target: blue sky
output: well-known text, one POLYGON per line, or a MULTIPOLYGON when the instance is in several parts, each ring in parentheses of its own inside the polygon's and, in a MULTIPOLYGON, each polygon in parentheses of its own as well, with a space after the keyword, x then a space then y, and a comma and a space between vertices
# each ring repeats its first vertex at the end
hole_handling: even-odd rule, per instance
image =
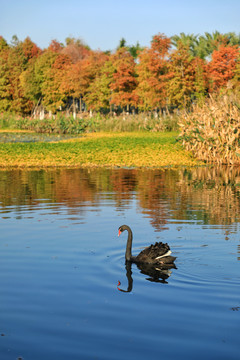
POLYGON ((17 35, 20 40, 24 40, 28 36, 41 48, 47 47, 53 38, 62 42, 69 36, 81 39, 93 49, 114 50, 123 36, 129 45, 136 44, 137 40, 143 46, 149 46, 153 35, 160 33, 170 36, 183 32, 187 34, 203 34, 207 31, 211 33, 217 30, 223 33, 232 31, 240 34, 240 23, 239 19, 240 9, 240 0, 130 0, 121 0, 117 1, 103 0, 43 0, 39 1, 31 0, 0 0, 0 33, 9 43, 13 35, 17 35))

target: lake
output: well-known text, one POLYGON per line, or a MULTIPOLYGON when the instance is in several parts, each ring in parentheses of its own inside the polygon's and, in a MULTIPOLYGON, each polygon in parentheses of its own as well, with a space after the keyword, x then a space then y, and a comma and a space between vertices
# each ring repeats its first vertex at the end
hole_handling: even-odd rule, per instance
POLYGON ((23 131, 17 132, 0 131, 0 143, 19 143, 17 142, 24 143, 45 142, 57 142, 59 141, 73 139, 78 137, 78 139, 80 135, 62 134, 43 133, 25 132, 23 131))
POLYGON ((82 169, 0 170, 0 290, 0 358, 4 360, 22 359, 26 360, 125 359, 226 359, 230 360, 239 359, 240 301, 240 248, 239 233, 240 211, 240 170, 235 168, 164 169, 160 170, 86 168, 82 169), (133 231, 133 255, 157 241, 167 242, 176 258, 176 269, 151 273, 141 270, 135 265, 125 266, 126 231, 118 238, 118 227, 123 224, 130 225, 133 231))

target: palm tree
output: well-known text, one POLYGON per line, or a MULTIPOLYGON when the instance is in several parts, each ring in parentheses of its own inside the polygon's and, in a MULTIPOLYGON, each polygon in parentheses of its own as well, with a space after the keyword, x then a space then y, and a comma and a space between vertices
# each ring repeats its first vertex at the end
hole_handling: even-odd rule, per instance
POLYGON ((240 40, 240 38, 235 35, 237 34, 233 33, 222 34, 218 31, 216 31, 212 33, 206 32, 205 31, 205 35, 199 37, 199 41, 202 45, 201 46, 205 53, 205 57, 211 57, 212 53, 214 50, 218 50, 219 46, 224 45, 228 45, 228 44, 232 45, 240 40))
POLYGON ((188 48, 189 48, 190 54, 195 57, 196 55, 197 57, 198 38, 198 35, 190 34, 186 34, 182 32, 181 31, 180 35, 175 35, 171 37, 172 43, 172 45, 176 47, 177 49, 179 46, 179 42, 188 48))

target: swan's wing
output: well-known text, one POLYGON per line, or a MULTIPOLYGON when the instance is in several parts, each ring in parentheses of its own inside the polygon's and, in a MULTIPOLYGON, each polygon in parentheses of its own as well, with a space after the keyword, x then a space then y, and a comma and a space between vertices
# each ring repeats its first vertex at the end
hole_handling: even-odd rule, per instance
POLYGON ((173 252, 170 250, 169 249, 166 253, 155 258, 155 260, 158 260, 164 257, 168 256, 173 252))
POLYGON ((137 261, 153 263, 157 261, 156 260, 160 259, 163 257, 169 256, 171 252, 170 248, 168 244, 164 244, 161 242, 159 242, 146 248, 136 257, 137 261))

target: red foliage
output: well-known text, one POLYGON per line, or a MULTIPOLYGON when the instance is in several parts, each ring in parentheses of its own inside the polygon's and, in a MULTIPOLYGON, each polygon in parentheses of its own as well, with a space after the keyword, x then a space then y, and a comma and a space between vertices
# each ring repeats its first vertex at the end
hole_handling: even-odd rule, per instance
MULTIPOLYGON (((15 111, 22 114, 30 112, 33 102, 38 102, 41 98, 42 105, 47 109, 54 111, 67 104, 68 97, 81 98, 89 108, 99 109, 108 107, 112 104, 123 107, 135 106, 144 111, 150 111, 167 106, 188 107, 198 99, 204 98, 208 92, 216 91, 228 85, 230 79, 234 87, 239 88, 240 70, 239 46, 229 45, 229 37, 217 33, 204 44, 211 48, 212 58, 210 62, 199 58, 206 47, 196 48, 193 42, 189 44, 180 43, 175 50, 170 51, 171 45, 171 39, 162 34, 155 35, 152 40, 151 47, 147 47, 138 52, 138 58, 134 59, 129 47, 121 47, 115 53, 107 55, 100 51, 93 51, 79 39, 70 38, 66 39, 66 47, 54 39, 44 52, 28 37, 22 42, 15 38, 9 46, 4 38, 0 36, 0 111, 15 111)), ((237 38, 233 41, 237 44, 237 38)))
POLYGON ((121 107, 132 105, 136 105, 137 100, 137 96, 134 92, 137 84, 135 73, 135 63, 133 58, 131 54, 126 50, 128 49, 124 48, 119 48, 117 52, 112 56, 112 61, 114 69, 113 80, 110 86, 112 93, 111 103, 121 107))
POLYGON ((59 52, 63 49, 63 45, 57 41, 56 40, 52 40, 48 48, 48 50, 52 51, 53 52, 59 52))
POLYGON ((90 52, 89 56, 75 63, 69 65, 65 73, 63 74, 61 88, 68 96, 72 96, 78 98, 85 95, 89 88, 90 84, 95 78, 97 76, 102 65, 107 59, 107 55, 101 52, 90 52))
MULTIPOLYGON (((71 60, 70 59, 67 55, 60 53, 57 57, 55 61, 52 66, 52 68, 54 68, 60 70, 65 70, 67 66, 69 66, 71 64, 71 60)), ((61 74, 60 75, 61 77, 61 74)))
POLYGON ((167 54, 171 44, 171 39, 167 37, 163 34, 158 34, 154 36, 153 37, 151 44, 151 49, 154 51, 158 52, 163 57, 167 54))
POLYGON ((42 52, 40 48, 34 43, 33 43, 29 37, 28 37, 23 41, 22 46, 23 52, 25 57, 29 60, 40 55, 42 52))
POLYGON ((239 55, 239 48, 236 46, 220 46, 218 50, 214 50, 212 55, 212 59, 208 66, 209 77, 211 81, 211 86, 210 90, 212 91, 217 90, 226 85, 229 80, 233 78, 236 67, 237 59, 239 55))

